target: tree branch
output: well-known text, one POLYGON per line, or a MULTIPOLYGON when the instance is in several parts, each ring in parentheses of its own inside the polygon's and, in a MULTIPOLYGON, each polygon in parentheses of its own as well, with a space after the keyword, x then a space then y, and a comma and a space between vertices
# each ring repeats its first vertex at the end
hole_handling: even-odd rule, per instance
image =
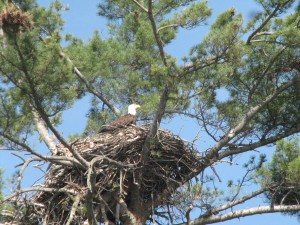
POLYGON ((214 56, 204 59, 200 61, 189 63, 183 66, 184 71, 180 74, 179 73, 179 77, 182 77, 187 74, 198 71, 199 70, 212 65, 216 63, 218 63, 218 59, 222 56, 221 55, 219 56, 214 56))
POLYGON ((202 118, 201 118, 197 115, 183 111, 177 110, 165 110, 165 113, 168 114, 177 114, 186 116, 197 120, 201 120, 202 122, 202 118))
POLYGON ((277 141, 289 136, 298 132, 300 132, 300 124, 299 124, 293 129, 288 129, 290 130, 286 132, 266 139, 248 145, 243 147, 238 148, 233 148, 232 150, 228 150, 221 153, 220 155, 220 159, 227 157, 231 155, 239 154, 245 152, 261 147, 266 145, 274 143, 277 141))
MULTIPOLYGON (((153 138, 156 134, 160 124, 165 111, 168 99, 170 90, 170 84, 166 83, 163 91, 161 94, 159 103, 157 107, 156 113, 153 119, 153 122, 147 136, 143 146, 142 155, 142 163, 146 163, 147 160, 149 155, 151 138, 153 138)), ((163 45, 162 41, 157 31, 155 19, 152 10, 152 0, 148 0, 148 13, 150 21, 151 21, 152 29, 154 35, 159 49, 162 60, 165 66, 168 66, 167 60, 164 52, 163 45)))
POLYGON ((246 202, 246 201, 263 193, 267 190, 266 189, 262 189, 251 193, 250 194, 243 197, 234 201, 232 201, 226 204, 219 207, 214 208, 211 210, 202 215, 198 218, 204 218, 208 216, 210 216, 225 210, 242 203, 246 202))
POLYGON ((36 108, 32 107, 33 119, 35 123, 36 127, 38 131, 38 132, 44 141, 44 142, 47 146, 50 151, 51 151, 53 155, 56 155, 57 151, 56 143, 54 137, 49 134, 48 129, 45 123, 39 115, 39 113, 34 109, 36 108))
POLYGON ((45 162, 46 160, 47 162, 46 157, 30 148, 29 146, 24 143, 20 142, 19 140, 15 139, 7 134, 3 132, 0 132, 0 136, 1 136, 11 142, 17 145, 25 150, 30 153, 40 158, 45 160, 45 162))
MULTIPOLYGON (((117 116, 119 116, 121 112, 120 111, 120 110, 113 105, 106 99, 102 95, 102 94, 97 91, 93 86, 84 76, 80 71, 74 64, 71 59, 67 56, 65 54, 62 50, 59 52, 59 56, 66 60, 72 67, 73 71, 77 76, 85 85, 89 92, 93 94, 97 97, 117 116)), ((43 38, 43 37, 39 36, 40 40, 45 44, 46 44, 43 38)), ((136 0, 132 0, 134 1, 136 0)))
POLYGON ((248 38, 246 43, 249 44, 251 43, 251 39, 255 36, 259 34, 258 33, 262 30, 278 11, 280 8, 281 7, 285 6, 286 4, 290 2, 289 0, 287 1, 281 5, 278 4, 276 8, 273 11, 265 20, 258 28, 254 31, 253 32, 248 38))
POLYGON ((148 9, 142 5, 142 4, 135 0, 132 0, 135 4, 145 12, 148 13, 148 9))
POLYGON ((2 199, 4 200, 0 200, 0 204, 2 204, 7 201, 8 201, 16 196, 17 196, 24 193, 29 192, 36 192, 40 191, 47 192, 59 193, 59 192, 72 194, 77 195, 78 193, 79 192, 69 189, 63 188, 57 189, 59 188, 55 188, 37 187, 31 187, 27 188, 15 191, 15 192, 10 195, 7 196, 2 199))
POLYGON ((102 94, 97 91, 93 86, 84 76, 79 70, 73 63, 71 59, 67 56, 65 54, 63 51, 60 51, 59 55, 67 61, 72 67, 74 72, 77 76, 85 85, 90 93, 94 94, 97 97, 117 116, 119 116, 120 112, 120 110, 118 109, 113 105, 106 99, 102 95, 102 94))
MULTIPOLYGON (((206 218, 200 218, 190 221, 189 225, 198 225, 211 224, 219 222, 223 222, 229 220, 242 217, 250 216, 258 214, 262 214, 280 212, 288 212, 299 211, 300 209, 300 205, 279 205, 275 206, 261 206, 250 208, 235 211, 219 215, 213 215, 206 218)), ((187 225, 187 223, 183 223, 180 225, 187 225)))
POLYGON ((212 151, 216 152, 226 145, 231 139, 241 132, 256 114, 264 107, 280 94, 285 90, 293 85, 294 80, 293 79, 291 80, 285 84, 284 84, 279 88, 278 88, 276 92, 268 96, 259 104, 254 107, 251 107, 249 111, 245 114, 245 117, 241 120, 239 124, 228 132, 227 133, 218 143, 216 143, 212 149, 212 151))
POLYGON ((89 163, 89 167, 87 173, 87 184, 86 201, 87 215, 89 224, 94 225, 98 224, 97 223, 93 208, 93 194, 95 191, 95 173, 93 167, 94 169, 94 163, 98 161, 94 159, 89 163))
POLYGON ((157 43, 159 49, 160 55, 165 66, 167 66, 167 61, 164 50, 163 45, 163 43, 160 36, 159 35, 156 24, 152 9, 153 9, 152 5, 153 1, 152 0, 148 0, 148 15, 151 22, 152 28, 153 33, 157 43))
POLYGON ((137 167, 137 164, 125 164, 121 162, 116 161, 105 156, 96 156, 98 157, 94 157, 90 162, 90 166, 94 166, 94 164, 100 161, 105 161, 100 163, 102 164, 113 165, 120 169, 126 168, 133 169, 137 167))
POLYGON ((157 29, 157 33, 158 33, 163 30, 166 29, 171 28, 175 28, 181 25, 177 24, 171 24, 169 25, 168 25, 161 27, 157 29))
MULTIPOLYGON (((21 71, 23 72, 30 88, 31 93, 33 102, 32 106, 43 120, 46 124, 47 126, 53 133, 60 142, 73 154, 74 158, 78 160, 82 165, 82 167, 88 168, 88 162, 82 157, 80 155, 77 151, 73 149, 54 127, 49 119, 49 118, 42 105, 41 101, 42 97, 40 96, 39 95, 37 91, 31 76, 29 74, 27 69, 27 65, 19 46, 17 40, 15 39, 16 50, 21 61, 22 67, 21 71)), ((68 60, 67 56, 65 60, 68 60)), ((43 155, 42 158, 44 158, 43 155)))
POLYGON ((81 199, 81 195, 78 195, 76 196, 71 209, 69 217, 66 223, 66 225, 71 225, 71 224, 73 221, 73 219, 75 215, 79 204, 81 199))
POLYGON ((142 163, 146 163, 147 160, 149 155, 151 140, 156 134, 162 119, 163 115, 164 115, 168 99, 169 93, 169 88, 166 84, 166 86, 162 94, 161 95, 159 104, 152 124, 146 138, 145 142, 143 146, 142 155, 142 163))
POLYGON ((23 165, 20 171, 19 172, 17 183, 17 188, 15 189, 20 190, 21 188, 21 183, 23 176, 24 173, 29 164, 34 161, 41 161, 41 159, 39 158, 30 158, 26 160, 23 165))

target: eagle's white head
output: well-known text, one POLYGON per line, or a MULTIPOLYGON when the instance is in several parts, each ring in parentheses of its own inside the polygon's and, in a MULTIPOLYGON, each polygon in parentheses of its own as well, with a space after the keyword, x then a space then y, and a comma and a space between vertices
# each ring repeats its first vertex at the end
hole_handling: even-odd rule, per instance
POLYGON ((141 106, 137 104, 134 103, 134 104, 129 105, 128 108, 128 114, 135 115, 136 115, 136 109, 141 108, 141 106))

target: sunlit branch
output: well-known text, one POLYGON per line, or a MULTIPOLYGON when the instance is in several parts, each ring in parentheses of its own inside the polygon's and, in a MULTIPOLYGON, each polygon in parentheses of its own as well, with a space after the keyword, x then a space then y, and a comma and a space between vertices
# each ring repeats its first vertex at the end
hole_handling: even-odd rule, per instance
POLYGON ((55 188, 37 187, 31 187, 27 188, 15 191, 14 193, 5 197, 1 200, 0 199, 0 204, 2 204, 7 201, 8 201, 21 194, 29 192, 34 192, 41 191, 45 192, 60 193, 67 193, 77 195, 78 193, 77 191, 65 188, 55 188))
POLYGON ((157 33, 158 33, 163 30, 166 29, 171 28, 175 28, 181 25, 177 24, 171 24, 169 25, 168 25, 161 27, 157 29, 157 33))
POLYGON ((264 189, 262 189, 251 193, 250 194, 243 197, 234 201, 232 201, 228 203, 218 207, 214 208, 206 213, 200 216, 199 218, 204 218, 208 216, 213 215, 220 212, 233 207, 237 205, 241 204, 265 192, 266 190, 264 189))
POLYGON ((57 156, 50 156, 48 157, 49 156, 45 157, 46 160, 50 162, 54 163, 58 165, 74 167, 79 167, 77 168, 85 169, 85 167, 77 160, 73 157, 57 156))
POLYGON ((34 107, 32 107, 33 119, 35 123, 37 129, 40 135, 44 141, 44 142, 47 146, 50 151, 55 155, 57 153, 57 149, 55 139, 49 134, 48 129, 45 123, 39 115, 37 111, 36 111, 34 107))
POLYGON ((256 33, 254 37, 266 35, 270 35, 274 34, 274 32, 268 31, 262 31, 264 32, 260 32, 256 33))
POLYGON ((145 12, 148 13, 148 9, 145 7, 140 3, 136 0, 132 0, 135 4, 145 12))
MULTIPOLYGON (((219 215, 213 215, 206 218, 200 218, 193 220, 188 224, 191 225, 196 225, 211 224, 219 222, 223 222, 229 220, 242 217, 250 216, 258 214, 262 214, 280 212, 288 212, 299 211, 300 209, 300 205, 278 205, 276 206, 261 206, 250 208, 239 210, 234 211, 227 213, 219 215)), ((180 225, 187 225, 187 223, 183 223, 180 225)))

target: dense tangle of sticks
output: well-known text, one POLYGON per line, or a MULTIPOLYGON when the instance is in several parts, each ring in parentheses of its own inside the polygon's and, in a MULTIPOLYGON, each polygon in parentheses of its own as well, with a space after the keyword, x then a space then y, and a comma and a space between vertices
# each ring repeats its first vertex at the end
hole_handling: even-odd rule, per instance
MULTIPOLYGON (((104 210, 108 217, 115 217, 114 210, 120 198, 123 198, 127 205, 130 205, 131 196, 131 192, 133 185, 139 185, 140 198, 144 205, 151 205, 155 200, 157 205, 169 200, 167 196, 171 196, 173 191, 171 187, 177 187, 186 182, 197 166, 199 166, 200 159, 192 144, 184 141, 170 132, 165 130, 160 129, 155 137, 151 139, 150 156, 147 162, 143 164, 142 159, 142 150, 149 128, 146 126, 132 126, 108 132, 101 133, 76 140, 71 145, 91 164, 93 175, 91 179, 91 173, 75 166, 69 167, 58 165, 52 165, 49 170, 44 181, 41 185, 41 191, 36 192, 29 204, 31 209, 27 215, 27 220, 37 221, 42 216, 47 218, 49 224, 54 222, 65 224, 76 205, 76 213, 73 212, 73 221, 82 221, 86 219, 85 214, 86 210, 85 205, 85 194, 90 181, 93 178, 93 208, 98 212, 97 219, 101 219, 104 210), (142 171, 142 179, 140 184, 136 184, 137 170, 142 171), (159 197, 164 195, 164 199, 159 197)), ((72 155, 65 146, 59 145, 57 155, 59 156, 72 157, 72 155)))

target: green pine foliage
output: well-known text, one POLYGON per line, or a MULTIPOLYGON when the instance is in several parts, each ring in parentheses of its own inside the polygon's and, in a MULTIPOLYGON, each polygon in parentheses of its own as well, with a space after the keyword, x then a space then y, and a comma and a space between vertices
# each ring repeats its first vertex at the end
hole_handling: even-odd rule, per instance
MULTIPOLYGON (((300 145, 299 138, 295 138, 290 140, 282 140, 277 142, 276 149, 271 162, 264 167, 259 170, 259 174, 261 177, 261 184, 265 187, 269 189, 268 193, 266 195, 267 199, 273 204, 277 205, 279 204, 290 205, 297 204, 300 200, 300 178, 299 174, 300 164, 300 145)), ((291 213, 296 214, 299 218, 299 213, 291 213)))

